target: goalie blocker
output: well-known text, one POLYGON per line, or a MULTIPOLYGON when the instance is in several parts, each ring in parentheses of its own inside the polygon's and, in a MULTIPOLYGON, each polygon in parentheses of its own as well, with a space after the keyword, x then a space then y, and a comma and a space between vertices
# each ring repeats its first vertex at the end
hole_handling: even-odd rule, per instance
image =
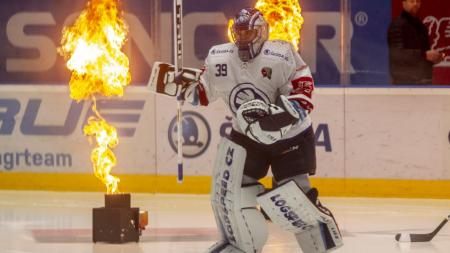
POLYGON ((198 85, 202 71, 203 70, 192 68, 182 68, 182 72, 177 75, 175 73, 175 66, 171 64, 162 62, 155 62, 153 66, 148 86, 152 92, 174 97, 181 96, 185 100, 193 104, 198 103, 198 97, 197 90, 194 88, 198 85))

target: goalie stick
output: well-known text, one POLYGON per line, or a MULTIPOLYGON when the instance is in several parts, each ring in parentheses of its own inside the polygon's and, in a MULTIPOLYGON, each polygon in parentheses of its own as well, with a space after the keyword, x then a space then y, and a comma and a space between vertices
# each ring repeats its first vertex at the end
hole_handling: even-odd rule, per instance
POLYGON ((430 233, 422 234, 416 234, 400 233, 396 234, 395 239, 396 241, 403 242, 427 242, 431 241, 434 237, 450 219, 450 215, 442 221, 435 230, 430 233))
MULTIPOLYGON (((182 34, 183 30, 182 15, 182 0, 173 0, 174 22, 173 21, 174 39, 175 73, 176 75, 182 71, 183 63, 183 47, 182 34)), ((177 148, 178 177, 177 178, 178 183, 183 183, 183 155, 182 146, 183 142, 182 137, 182 124, 183 118, 182 107, 184 103, 181 94, 177 99, 177 141, 178 139, 177 148)))

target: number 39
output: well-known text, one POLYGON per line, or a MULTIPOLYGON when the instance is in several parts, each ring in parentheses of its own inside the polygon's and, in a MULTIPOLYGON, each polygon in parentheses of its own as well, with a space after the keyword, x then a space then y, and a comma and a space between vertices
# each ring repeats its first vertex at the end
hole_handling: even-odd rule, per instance
POLYGON ((217 77, 223 76, 227 76, 227 64, 216 64, 217 73, 214 75, 217 77))

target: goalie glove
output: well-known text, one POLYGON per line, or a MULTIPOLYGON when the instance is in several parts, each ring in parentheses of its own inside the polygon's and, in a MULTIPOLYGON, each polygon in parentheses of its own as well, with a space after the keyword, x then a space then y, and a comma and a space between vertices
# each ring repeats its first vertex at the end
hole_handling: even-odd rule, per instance
POLYGON ((276 104, 267 104, 260 100, 252 100, 241 105, 237 112, 237 121, 240 128, 248 137, 257 142, 268 145, 274 143, 282 138, 300 118, 300 115, 291 102, 286 97, 282 95, 277 100, 276 104))
POLYGON ((198 85, 202 71, 200 69, 188 68, 183 68, 181 73, 175 74, 175 69, 174 65, 162 62, 155 62, 153 66, 152 71, 148 85, 151 91, 157 93, 176 97, 180 96, 182 100, 188 100, 189 102, 193 102, 189 100, 196 100, 197 92, 195 88, 198 85))

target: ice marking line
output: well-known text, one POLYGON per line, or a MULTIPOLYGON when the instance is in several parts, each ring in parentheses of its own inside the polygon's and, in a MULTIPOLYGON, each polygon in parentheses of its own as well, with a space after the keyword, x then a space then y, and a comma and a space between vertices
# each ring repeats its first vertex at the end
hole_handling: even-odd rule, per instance
MULTIPOLYGON (((217 228, 151 228, 148 230, 144 230, 141 237, 140 242, 185 242, 208 241, 215 241, 218 237, 217 228)), ((30 231, 35 240, 40 243, 81 243, 92 242, 92 229, 34 229, 30 231)))

